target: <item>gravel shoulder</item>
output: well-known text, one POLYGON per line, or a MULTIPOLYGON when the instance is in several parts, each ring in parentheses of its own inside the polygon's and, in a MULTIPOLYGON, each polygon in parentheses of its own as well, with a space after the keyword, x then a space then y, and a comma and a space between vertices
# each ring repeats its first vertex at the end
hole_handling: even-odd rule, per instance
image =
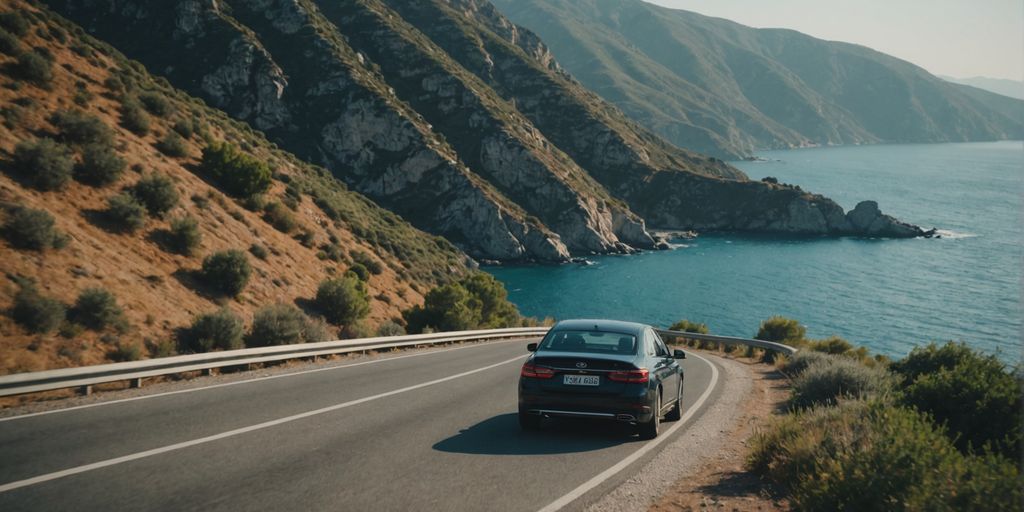
POLYGON ((635 475, 589 506, 588 510, 596 512, 636 511, 646 509, 659 512, 700 510, 761 511, 788 510, 786 504, 770 497, 757 477, 743 470, 748 450, 748 441, 756 429, 780 412, 787 393, 787 381, 773 366, 748 359, 725 357, 719 352, 699 351, 702 356, 714 362, 722 372, 724 388, 719 398, 678 438, 666 446, 635 475))

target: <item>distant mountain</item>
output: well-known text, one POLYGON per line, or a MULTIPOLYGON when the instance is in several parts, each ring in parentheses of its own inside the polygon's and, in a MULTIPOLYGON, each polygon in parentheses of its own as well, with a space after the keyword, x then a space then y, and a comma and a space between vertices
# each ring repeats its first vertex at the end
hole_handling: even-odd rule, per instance
POLYGON ((621 108, 626 114, 679 146, 726 158, 747 155, 756 148, 784 148, 793 146, 890 142, 940 142, 1022 138, 1024 102, 1001 102, 987 94, 969 93, 934 76, 919 67, 862 46, 816 39, 791 30, 750 28, 730 21, 661 7, 638 0, 492 0, 514 22, 534 31, 548 44, 559 63, 581 83, 621 108), (1007 109, 991 108, 995 102, 1007 109))
POLYGON ((961 85, 965 85, 981 89, 997 94, 1017 99, 1024 100, 1024 81, 991 78, 978 76, 969 78, 958 78, 942 75, 936 75, 944 80, 961 85))

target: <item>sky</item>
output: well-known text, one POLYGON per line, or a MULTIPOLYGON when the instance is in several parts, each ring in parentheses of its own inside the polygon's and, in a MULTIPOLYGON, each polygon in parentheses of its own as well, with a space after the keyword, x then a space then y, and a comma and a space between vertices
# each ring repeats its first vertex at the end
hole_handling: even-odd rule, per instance
POLYGON ((860 44, 914 63, 934 74, 963 78, 978 76, 1018 80, 1024 80, 1024 0, 687 0, 645 0, 654 4, 693 11, 710 16, 725 18, 745 25, 762 28, 790 28, 819 38, 860 44))

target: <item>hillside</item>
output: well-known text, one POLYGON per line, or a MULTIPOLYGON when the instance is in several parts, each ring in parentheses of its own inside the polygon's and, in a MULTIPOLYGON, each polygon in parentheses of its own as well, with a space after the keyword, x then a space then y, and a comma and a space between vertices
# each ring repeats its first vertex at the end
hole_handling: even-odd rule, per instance
POLYGON ((1020 100, 1024 100, 1024 81, 992 78, 979 76, 967 78, 959 78, 941 75, 937 75, 945 81, 980 89, 1000 95, 1020 100))
POLYGON ((557 61, 583 84, 674 144, 728 159, 749 155, 755 148, 782 148, 812 145, 996 140, 1023 137, 1024 102, 1011 102, 1006 109, 993 108, 991 93, 969 94, 914 65, 861 46, 820 40, 791 30, 750 28, 727 20, 657 6, 638 0, 493 0, 512 21, 537 33, 550 47, 557 61))
POLYGON ((362 319, 330 325, 308 318, 302 334, 307 341, 321 337, 372 333, 422 301, 428 289, 467 275, 467 257, 443 239, 424 233, 341 184, 323 169, 308 165, 264 139, 260 133, 147 74, 144 68, 57 16, 19 0, 0 8, 0 232, 0 310, 0 374, 173 353, 176 340, 196 316, 226 307, 248 326, 259 309, 278 303, 298 307, 313 317, 319 314, 313 300, 322 281, 353 271, 364 283, 368 306, 362 319), (240 292, 225 292, 202 271, 206 257, 226 250, 239 250, 252 269, 240 292), (223 144, 237 149, 241 155, 224 159, 243 163, 230 175, 216 175, 204 155, 223 144), (235 180, 247 167, 266 169, 256 193, 242 193, 253 182, 235 180), (50 314, 57 309, 68 312, 64 322, 50 314))
MULTIPOLYGON (((488 2, 471 0, 436 0, 421 2, 350 0, 340 2, 239 0, 213 3, 120 2, 112 0, 52 0, 52 7, 183 89, 259 129, 284 148, 325 167, 344 182, 427 231, 444 236, 477 259, 564 261, 572 254, 619 253, 655 246, 646 223, 668 228, 749 230, 807 234, 860 234, 834 202, 789 186, 748 181, 744 173, 720 160, 680 149, 628 119, 623 113, 559 71, 536 36, 517 29, 488 2)), ((889 230, 893 236, 911 236, 919 231, 889 230)))

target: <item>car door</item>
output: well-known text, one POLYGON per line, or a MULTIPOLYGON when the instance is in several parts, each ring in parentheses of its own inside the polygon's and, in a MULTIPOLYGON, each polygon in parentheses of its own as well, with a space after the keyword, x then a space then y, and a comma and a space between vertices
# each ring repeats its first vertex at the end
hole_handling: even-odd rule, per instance
POLYGON ((679 364, 677 360, 673 358, 671 353, 661 338, 651 329, 646 329, 647 335, 650 341, 654 351, 654 355, 655 369, 659 378, 662 383, 665 404, 674 399, 680 384, 680 373, 679 364))

